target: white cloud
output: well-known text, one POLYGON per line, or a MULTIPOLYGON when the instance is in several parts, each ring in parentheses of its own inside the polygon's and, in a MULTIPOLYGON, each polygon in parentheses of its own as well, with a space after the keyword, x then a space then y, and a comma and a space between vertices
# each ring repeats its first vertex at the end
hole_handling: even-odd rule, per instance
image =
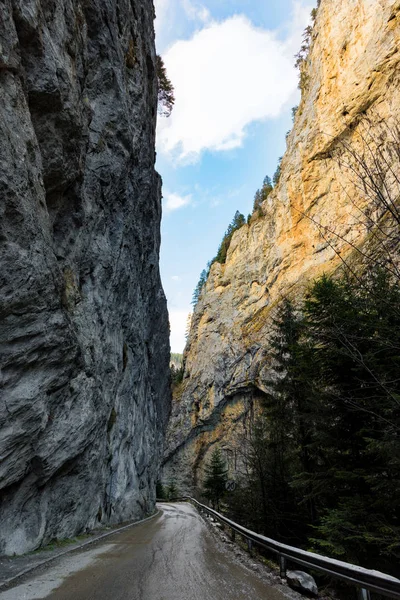
POLYGON ((243 15, 235 15, 222 22, 210 22, 188 40, 175 42, 163 57, 170 78, 175 88, 176 103, 171 116, 167 119, 160 119, 158 130, 158 148, 163 154, 172 156, 182 162, 196 162, 204 150, 219 151, 229 150, 241 146, 246 135, 246 128, 250 123, 279 116, 285 106, 296 94, 298 78, 294 67, 293 48, 300 45, 301 34, 309 16, 309 4, 306 9, 302 3, 296 1, 292 21, 288 24, 286 38, 283 42, 278 39, 275 32, 257 28, 243 15))
POLYGON ((185 346, 186 340, 185 335, 187 323, 187 319, 190 312, 189 308, 187 311, 181 310, 173 310, 169 311, 169 316, 171 332, 170 345, 171 343, 171 351, 173 352, 182 353, 185 346))
POLYGON ((210 205, 211 208, 215 208, 221 205, 221 200, 218 198, 211 200, 210 205))
POLYGON ((172 280, 176 282, 180 282, 181 281, 181 277, 177 276, 179 275, 175 275, 171 277, 172 280))
POLYGON ((187 33, 209 21, 211 17, 209 10, 196 0, 154 0, 156 18, 155 23, 155 29, 157 45, 158 50, 163 50, 169 46, 175 41, 177 37, 187 37, 187 33))
POLYGON ((189 19, 194 20, 198 20, 205 23, 205 22, 209 21, 211 17, 210 13, 208 9, 202 5, 191 1, 193 0, 182 0, 182 5, 186 15, 189 19))
POLYGON ((183 196, 173 193, 164 192, 164 198, 165 202, 164 204, 164 208, 166 212, 171 212, 179 209, 190 204, 191 202, 191 195, 183 196))
POLYGON ((311 10, 315 7, 316 3, 315 0, 313 2, 305 4, 299 0, 296 0, 293 4, 292 16, 291 21, 287 23, 286 30, 286 38, 284 44, 285 52, 287 56, 292 57, 299 52, 305 27, 311 22, 311 10))

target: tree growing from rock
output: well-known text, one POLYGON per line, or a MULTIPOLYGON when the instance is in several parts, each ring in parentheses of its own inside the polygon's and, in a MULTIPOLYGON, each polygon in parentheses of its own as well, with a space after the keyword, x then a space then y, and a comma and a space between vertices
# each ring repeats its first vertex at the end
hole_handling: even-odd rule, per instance
POLYGON ((195 307, 199 299, 203 288, 207 280, 208 275, 208 271, 204 269, 201 273, 198 283, 193 293, 192 299, 192 303, 195 307))
POLYGON ((169 117, 172 111, 175 101, 174 88, 169 78, 168 78, 165 65, 161 56, 157 55, 156 58, 156 69, 158 84, 158 95, 159 113, 164 116, 169 117))
POLYGON ((236 211, 235 215, 226 232, 219 247, 217 255, 213 262, 218 262, 222 264, 226 262, 227 253, 234 233, 243 226, 246 222, 245 216, 238 211, 236 211))
POLYGON ((284 157, 279 157, 277 167, 275 172, 273 176, 273 185, 276 186, 278 185, 280 179, 281 173, 281 166, 282 158, 284 157))
POLYGON ((253 213, 257 213, 257 216, 262 216, 261 207, 262 204, 273 190, 273 187, 271 179, 268 175, 264 179, 261 189, 257 190, 255 194, 253 206, 253 213))

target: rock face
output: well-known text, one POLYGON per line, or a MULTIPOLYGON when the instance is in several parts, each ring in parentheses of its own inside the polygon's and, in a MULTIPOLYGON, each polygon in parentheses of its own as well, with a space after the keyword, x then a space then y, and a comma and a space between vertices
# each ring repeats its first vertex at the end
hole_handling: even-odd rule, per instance
POLYGON ((166 304, 159 276, 160 179, 154 169, 157 92, 153 23, 154 14, 152 0, 6 0, 0 4, 0 245, 0 395, 0 555, 27 552, 54 538, 69 537, 99 524, 138 518, 151 511, 155 504, 155 484, 169 408, 168 373, 169 349, 166 304))
MULTIPOLYGON (((309 54, 304 67, 304 89, 292 132, 288 136, 286 153, 282 161, 280 182, 263 204, 263 215, 240 228, 233 236, 225 264, 214 263, 194 313, 185 355, 185 374, 182 386, 175 394, 164 464, 164 480, 175 479, 183 493, 192 491, 201 479, 204 462, 215 443, 226 446, 228 459, 231 455, 230 441, 243 425, 257 398, 262 395, 268 369, 268 338, 271 327, 271 314, 283 295, 299 296, 307 283, 322 273, 336 269, 352 253, 352 246, 362 244, 368 231, 357 207, 368 203, 371 199, 334 154, 341 148, 351 146, 368 158, 379 144, 389 144, 392 131, 400 121, 400 2, 393 0, 322 0, 317 13, 309 54)), ((388 176, 384 183, 389 188, 395 184, 388 176)))

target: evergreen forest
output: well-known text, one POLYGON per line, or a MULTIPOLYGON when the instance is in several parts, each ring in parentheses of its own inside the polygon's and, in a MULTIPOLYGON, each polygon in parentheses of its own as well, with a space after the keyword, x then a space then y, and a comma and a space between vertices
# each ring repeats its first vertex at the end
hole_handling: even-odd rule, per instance
POLYGON ((324 276, 314 282, 299 305, 286 298, 277 311, 270 340, 271 379, 264 382, 265 393, 257 417, 240 443, 242 467, 238 490, 227 497, 228 511, 234 519, 251 528, 275 539, 367 567, 397 574, 400 553, 400 284, 387 269, 375 264, 368 267, 359 278, 347 271, 338 277, 324 276))

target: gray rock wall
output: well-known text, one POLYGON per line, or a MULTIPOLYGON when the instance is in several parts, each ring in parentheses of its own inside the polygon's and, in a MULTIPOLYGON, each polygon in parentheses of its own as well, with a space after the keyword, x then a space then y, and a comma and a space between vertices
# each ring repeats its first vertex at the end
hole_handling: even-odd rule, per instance
POLYGON ((168 317, 158 269, 160 205, 160 179, 154 169, 157 96, 153 23, 154 14, 152 0, 0 0, 0 520, 0 555, 27 552, 56 537, 69 537, 101 523, 112 523, 140 517, 154 508, 156 479, 169 407, 168 363, 169 359, 168 317))

